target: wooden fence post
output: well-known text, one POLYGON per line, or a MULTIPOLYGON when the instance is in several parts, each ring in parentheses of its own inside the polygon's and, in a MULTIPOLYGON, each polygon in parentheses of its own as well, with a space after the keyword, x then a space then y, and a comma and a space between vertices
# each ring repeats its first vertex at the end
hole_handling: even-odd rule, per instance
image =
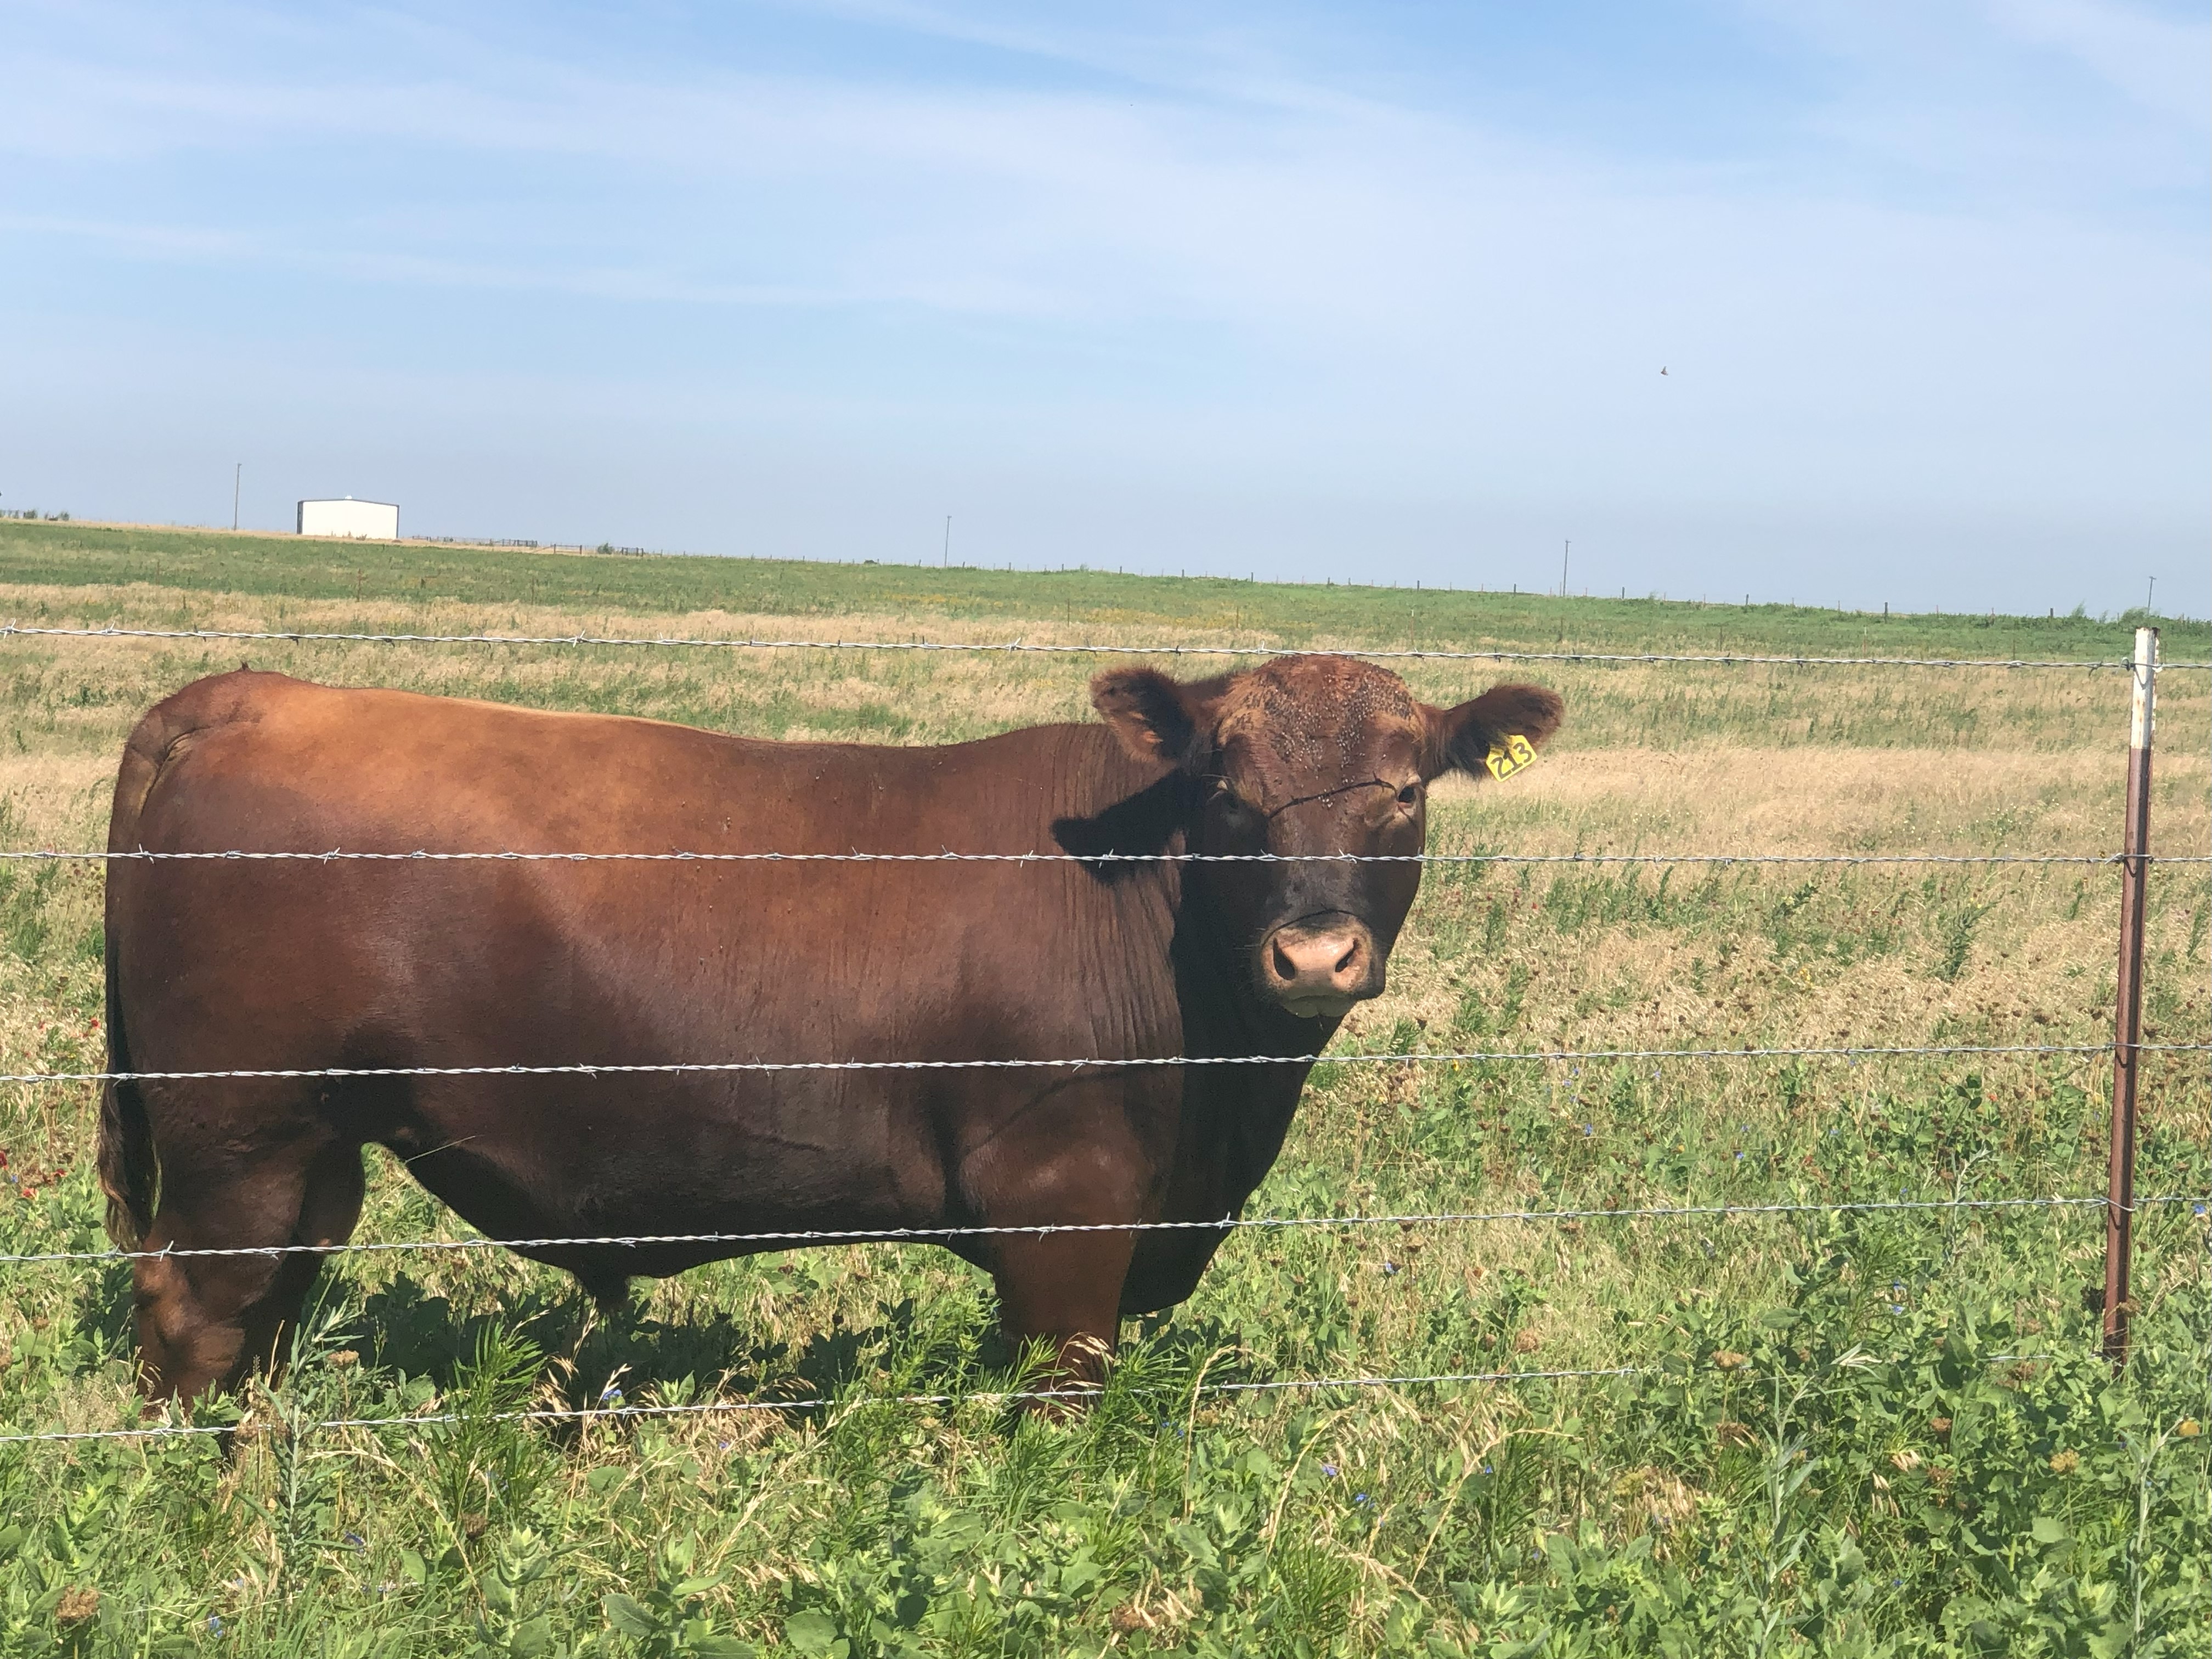
POLYGON ((2103 1317, 2103 1352, 2116 1366, 2125 1362, 2129 1345, 2135 1164, 2143 946, 2158 629, 2145 627, 2136 632, 2130 752, 2126 786, 2108 1180, 2107 1224, 2103 1317))

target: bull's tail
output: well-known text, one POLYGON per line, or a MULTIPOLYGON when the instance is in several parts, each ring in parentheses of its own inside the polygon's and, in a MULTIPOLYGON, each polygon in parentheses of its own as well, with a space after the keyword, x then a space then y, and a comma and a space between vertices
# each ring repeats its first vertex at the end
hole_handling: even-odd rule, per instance
MULTIPOLYGON (((160 1166, 149 1116, 138 1084, 112 1079, 103 1082, 98 1146, 98 1174, 108 1200, 105 1227, 111 1239, 122 1249, 137 1249, 151 1229, 160 1185, 160 1166)), ((132 1069, 118 984, 117 943, 111 932, 106 941, 106 1024, 107 1068, 111 1073, 126 1073, 132 1069)))
MULTIPOLYGON (((105 1229, 118 1248, 137 1249, 150 1230, 159 1196, 160 1164, 141 1085, 110 1079, 102 1085, 97 1164, 100 1180, 108 1199, 105 1229)), ((138 819, 174 736, 164 717, 166 704, 143 717, 131 735, 120 764, 110 825, 109 850, 133 850, 139 845, 138 819)), ((132 1067, 120 986, 121 943, 111 892, 104 940, 105 1018, 107 1071, 127 1073, 132 1067)))

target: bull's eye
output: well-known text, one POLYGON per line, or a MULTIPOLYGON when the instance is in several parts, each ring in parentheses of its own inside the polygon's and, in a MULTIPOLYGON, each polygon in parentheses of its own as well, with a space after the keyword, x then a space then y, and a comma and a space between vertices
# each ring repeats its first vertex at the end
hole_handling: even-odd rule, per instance
POLYGON ((1401 807, 1410 810, 1419 805, 1422 799, 1422 789, 1419 783, 1412 781, 1397 792, 1396 803, 1401 807))

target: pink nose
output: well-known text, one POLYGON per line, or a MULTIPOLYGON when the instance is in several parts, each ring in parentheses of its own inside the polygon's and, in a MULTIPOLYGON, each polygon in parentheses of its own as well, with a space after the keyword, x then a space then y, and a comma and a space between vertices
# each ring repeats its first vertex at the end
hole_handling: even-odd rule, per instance
POLYGON ((1365 929, 1352 923, 1309 929, 1292 925, 1276 930, 1263 951, 1264 975, 1269 990, 1283 1003, 1301 1013, 1340 1012, 1371 992, 1372 945, 1365 929))

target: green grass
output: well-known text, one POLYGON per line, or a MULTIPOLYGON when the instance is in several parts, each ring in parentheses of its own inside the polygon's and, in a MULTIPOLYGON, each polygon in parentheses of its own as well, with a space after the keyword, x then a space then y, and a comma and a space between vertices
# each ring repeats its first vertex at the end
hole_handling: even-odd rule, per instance
MULTIPOLYGON (((1072 1422, 1018 1418, 988 1399, 908 1406, 888 1397, 1003 1390, 1031 1374, 994 1339, 988 1283, 939 1251, 884 1246, 788 1253, 699 1269, 602 1322, 561 1276, 493 1252, 349 1257, 335 1269, 286 1382, 232 1407, 249 1425, 232 1453, 204 1440, 0 1445, 0 1653, 411 1655, 1545 1654, 2212 1654, 2212 1295, 2205 1219, 2182 1204, 2141 1218, 2136 1354, 2118 1375, 2094 1355, 2102 1218, 2095 1209, 1703 1216, 1239 1233, 1187 1306, 1138 1327, 1102 1405, 1072 1422), (1219 1382, 1625 1366, 1634 1376, 1235 1395, 1219 1382), (617 1395, 629 1404, 831 1402, 580 1425, 497 1421, 518 1407, 583 1407, 617 1395), (458 1422, 299 1434, 298 1425, 435 1409, 458 1422)), ((1347 1024, 1339 1050, 2095 1042, 2110 1032, 2115 888, 2100 870, 1471 867, 1431 871, 1382 999, 1347 1024)), ((2100 1191, 2108 1070, 2093 1056, 1324 1067, 1253 1213, 1310 1215, 2035 1196, 2100 1191)), ((1525 778, 1438 798, 1439 845, 1524 850, 2104 851, 2114 842, 2125 688, 2113 675, 1560 667, 1570 731, 1525 778)), ((0 613, 267 623, 823 615, 857 632, 1053 635, 1197 628, 1206 594, 1144 580, 441 552, 454 592, 408 595, 410 549, 376 550, 386 592, 276 539, 143 536, 107 553, 36 538, 84 526, 0 530, 0 613)), ((745 732, 927 741, 1083 713, 1083 660, 255 645, 258 665, 559 708, 630 708, 745 732)), ((237 654, 195 643, 15 641, 0 645, 0 846, 94 844, 120 737, 147 701, 237 654)), ((128 1424, 128 1279, 112 1264, 0 1268, 0 1433, 128 1424)), ((8 1072, 98 1068, 100 876, 89 866, 0 865, 0 1058, 8 1072)), ((0 1252, 99 1248, 88 1089, 0 1090, 0 1252)), ((1730 611, 1776 649, 2118 654, 2124 631, 2079 622, 1875 621, 1730 611)), ((2165 1041, 2204 1041, 2211 884, 2197 866, 2154 876, 2147 1018, 2165 1041)), ((1458 638, 1690 644, 1706 612, 1456 596, 1458 638)), ((2149 1064, 2139 1191, 2212 1192, 2212 1098, 2201 1055, 2149 1064)), ((1231 626, 1313 638, 1380 637, 1402 593, 1219 585, 1231 626)), ((2161 718, 2156 844, 2204 849, 2208 701, 2178 675, 2161 718)), ((362 1238, 453 1237, 458 1225, 380 1154, 362 1238)), ((1425 665, 1412 678, 1438 700, 1480 684, 1480 666, 1425 665)))

